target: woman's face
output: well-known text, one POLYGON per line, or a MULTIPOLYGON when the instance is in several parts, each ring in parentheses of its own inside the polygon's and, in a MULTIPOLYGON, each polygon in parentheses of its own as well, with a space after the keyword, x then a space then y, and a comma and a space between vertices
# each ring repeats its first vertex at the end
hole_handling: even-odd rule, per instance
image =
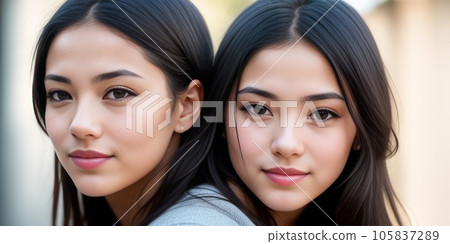
POLYGON ((244 70, 238 92, 235 115, 233 106, 228 106, 226 114, 226 136, 233 166, 239 176, 251 191, 269 208, 279 213, 296 211, 300 213, 305 205, 325 191, 340 175, 345 165, 356 134, 356 127, 351 117, 332 68, 323 55, 312 46, 305 42, 295 45, 290 51, 288 47, 268 48, 257 53, 250 61, 244 70), (286 53, 286 55, 274 66, 275 62, 286 53), (236 127, 230 126, 236 121, 236 127))
MULTIPOLYGON (((161 96, 156 102, 147 104, 144 111, 148 111, 157 102, 170 97, 166 85, 165 76, 161 70, 146 59, 139 47, 102 25, 93 22, 79 26, 71 27, 57 35, 50 47, 46 65, 45 89, 48 97, 45 115, 45 120, 47 131, 60 161, 81 193, 91 196, 106 196, 131 186, 146 176, 162 161, 169 159, 178 146, 178 134, 174 134, 174 126, 172 122, 163 127, 158 127, 166 118, 166 113, 171 107, 170 103, 159 103, 165 105, 152 113, 153 118, 147 117, 149 113, 140 115, 134 112, 128 115, 128 121, 141 123, 141 131, 137 133, 137 126, 130 127, 127 123, 127 103, 145 91, 161 96)), ((129 110, 139 110, 138 104, 142 104, 143 99, 129 110)), ((147 97, 146 102, 151 100, 147 97)), ((158 96, 147 96, 153 98, 158 96)))

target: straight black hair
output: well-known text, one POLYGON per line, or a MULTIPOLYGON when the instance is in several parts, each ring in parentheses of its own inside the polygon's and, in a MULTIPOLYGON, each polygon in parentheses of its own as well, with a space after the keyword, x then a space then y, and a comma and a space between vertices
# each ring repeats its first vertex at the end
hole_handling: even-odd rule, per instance
MULTIPOLYGON (((33 100, 33 105, 36 118, 41 128, 46 132, 45 113, 47 98, 44 83, 47 56, 51 43, 57 35, 69 27, 90 22, 99 23, 110 28, 139 46, 145 54, 149 61, 160 68, 165 74, 171 96, 175 97, 187 88, 192 79, 199 79, 205 87, 209 86, 208 82, 213 60, 213 53, 211 39, 204 20, 195 6, 188 0, 80 0, 68 0, 59 8, 44 28, 37 43, 34 57, 33 100)), ((173 164, 174 159, 180 159, 176 166, 168 172, 158 190, 152 198, 140 211, 144 211, 146 217, 140 224, 148 224, 176 202, 187 189, 191 187, 193 178, 199 166, 210 146, 212 138, 208 131, 215 126, 204 126, 200 128, 192 128, 181 135, 180 147, 171 160, 163 163, 173 164)), ((53 211, 53 224, 57 224, 58 207, 59 197, 61 191, 63 206, 63 225, 113 225, 117 220, 103 197, 91 197, 81 194, 76 188, 66 171, 62 168, 55 154, 55 161, 53 211)))
MULTIPOLYGON (((243 71, 250 59, 259 51, 275 46, 292 45, 299 41, 311 43, 326 57, 333 69, 353 120, 357 128, 357 138, 360 144, 360 150, 352 150, 350 154, 343 172, 332 186, 314 200, 334 221, 330 220, 322 211, 313 204, 309 204, 298 221, 299 225, 342 225, 386 225, 403 224, 398 207, 399 202, 393 190, 387 172, 386 159, 395 154, 398 148, 398 141, 393 128, 393 111, 391 102, 392 96, 387 77, 377 46, 370 31, 361 17, 352 7, 343 1, 335 0, 258 0, 237 17, 226 33, 216 55, 213 74, 213 87, 205 100, 220 100, 237 99, 237 92, 231 94, 232 89, 237 91, 243 71)), ((211 151, 208 156, 208 172, 207 181, 217 186, 223 194, 247 214, 256 225, 275 225, 276 223, 270 211, 245 185, 233 169, 228 153, 226 138, 222 137, 223 130, 217 129, 211 151), (229 187, 230 182, 236 185, 248 195, 257 212, 253 213, 241 202, 229 187)))

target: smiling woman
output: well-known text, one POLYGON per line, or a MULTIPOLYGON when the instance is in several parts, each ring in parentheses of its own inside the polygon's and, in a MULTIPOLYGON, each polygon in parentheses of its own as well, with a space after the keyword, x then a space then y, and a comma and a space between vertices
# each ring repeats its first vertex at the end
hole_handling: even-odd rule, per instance
POLYGON ((339 176, 343 170, 351 149, 356 145, 356 128, 347 107, 332 68, 322 54, 308 43, 300 43, 292 48, 288 54, 268 73, 259 82, 255 83, 264 71, 269 69, 273 61, 287 51, 289 46, 278 48, 267 48, 257 53, 246 66, 242 75, 236 104, 241 104, 244 100, 254 104, 258 101, 266 102, 260 113, 255 113, 255 108, 238 107, 238 112, 225 113, 235 115, 230 121, 236 121, 238 129, 226 125, 226 136, 232 164, 240 178, 259 199, 277 215, 287 216, 291 219, 278 220, 282 224, 293 225, 309 202, 327 189, 339 176), (267 126, 261 129, 255 122, 246 127, 239 127, 248 117, 248 113, 257 115, 267 126), (252 86, 273 95, 267 96, 252 92, 242 92, 252 86), (292 105, 283 110, 275 101, 294 101, 292 105), (314 102, 314 107, 305 111, 306 101, 314 102), (304 113, 307 120, 299 121, 304 113), (319 126, 319 122, 324 123, 323 127, 319 126))
POLYGON ((258 0, 238 16, 225 35, 216 55, 213 88, 206 98, 232 101, 224 113, 226 121, 216 133, 215 141, 208 157, 209 182, 215 185, 256 224, 263 225, 380 225, 403 224, 398 208, 398 203, 386 170, 386 159, 397 151, 397 139, 392 126, 391 94, 384 68, 377 47, 369 30, 357 12, 344 1, 324 0, 258 0))
MULTIPOLYGON (((55 147, 56 153, 62 165, 74 182, 78 190, 89 196, 107 196, 106 200, 115 196, 112 194, 133 185, 137 179, 149 178, 141 182, 152 186, 162 176, 149 174, 161 162, 168 161, 179 144, 179 134, 172 135, 174 130, 179 132, 180 124, 186 124, 176 116, 178 109, 172 119, 173 123, 161 130, 152 127, 157 132, 153 138, 146 137, 147 133, 142 134, 126 128, 126 104, 131 98, 148 90, 163 97, 170 97, 162 70, 145 59, 138 46, 116 34, 103 25, 92 23, 66 29, 55 37, 49 50, 46 67, 45 88, 48 95, 45 118, 47 132, 55 147)), ((165 110, 170 109, 170 104, 153 115, 155 127, 164 120, 165 110)), ((132 201, 138 200, 139 196, 127 197, 132 201)), ((111 201, 109 205, 116 205, 116 201, 111 201)), ((117 216, 125 210, 121 209, 117 216)))
MULTIPOLYGON (((201 16, 193 4, 186 0, 128 1, 75 1, 69 0, 62 5, 44 28, 36 48, 34 68, 33 99, 36 118, 53 143, 56 155, 53 212, 53 223, 57 224, 57 208, 61 188, 63 203, 63 225, 110 225, 119 223, 123 225, 149 224, 180 199, 191 186, 196 171, 209 147, 209 136, 205 136, 211 127, 191 128, 199 116, 200 108, 192 103, 203 99, 203 84, 207 84, 213 56, 209 33, 201 16), (139 116, 137 112, 132 114, 134 122, 152 125, 144 128, 143 132, 131 129, 127 125, 127 104, 137 97, 142 101, 140 94, 148 94, 148 90, 155 96, 146 100, 154 102, 170 101, 152 114, 152 121, 147 121, 147 116, 139 116)), ((155 104, 145 101, 147 109, 155 104)))

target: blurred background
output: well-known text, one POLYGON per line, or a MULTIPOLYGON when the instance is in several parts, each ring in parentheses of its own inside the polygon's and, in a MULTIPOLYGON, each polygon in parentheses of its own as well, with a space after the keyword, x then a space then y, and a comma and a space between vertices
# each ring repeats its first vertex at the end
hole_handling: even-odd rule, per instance
MULTIPOLYGON (((450 127, 448 123, 450 119, 450 0, 348 0, 361 13, 375 36, 385 63, 391 77, 399 113, 398 132, 400 143, 399 153, 389 161, 389 168, 394 187, 410 215, 413 225, 450 225, 450 127)), ((50 225, 53 173, 53 154, 51 142, 38 127, 34 117, 31 99, 31 86, 32 82, 31 67, 33 49, 42 28, 63 0, 0 0, 0 117, 0 225, 50 225)), ((192 0, 198 7, 208 23, 216 49, 230 22, 254 0, 192 0)))

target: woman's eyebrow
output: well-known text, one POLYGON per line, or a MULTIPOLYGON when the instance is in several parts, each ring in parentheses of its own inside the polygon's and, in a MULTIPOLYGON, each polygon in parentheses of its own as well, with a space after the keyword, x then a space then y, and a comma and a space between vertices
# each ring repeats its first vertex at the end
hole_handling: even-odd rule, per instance
MULTIPOLYGON (((340 95, 334 92, 329 92, 327 93, 313 94, 301 98, 300 101, 304 102, 305 101, 314 101, 330 99, 336 99, 344 101, 346 100, 340 95)), ((266 91, 253 87, 247 87, 240 90, 239 90, 238 94, 250 93, 270 99, 274 100, 278 99, 276 95, 270 92, 266 91)))
POLYGON ((94 81, 99 82, 97 81, 102 81, 115 78, 118 77, 125 76, 142 78, 141 76, 133 72, 128 70, 122 69, 123 70, 118 70, 101 74, 95 77, 94 80, 94 81))
MULTIPOLYGON (((123 69, 119 70, 118 70, 105 73, 97 75, 93 80, 96 82, 107 80, 123 76, 134 77, 142 78, 141 76, 131 71, 123 69)), ((62 76, 53 74, 49 74, 45 76, 45 81, 50 80, 56 81, 69 84, 72 82, 69 78, 62 76)))
POLYGON ((246 87, 238 91, 238 94, 242 94, 249 93, 255 94, 259 96, 274 100, 278 97, 274 94, 267 91, 262 90, 254 87, 246 87))
POLYGON ((314 101, 330 99, 336 99, 344 101, 346 100, 340 95, 334 92, 327 92, 329 93, 324 93, 309 95, 304 97, 299 100, 303 102, 306 101, 314 101))
POLYGON ((44 81, 51 80, 60 82, 69 84, 71 83, 70 79, 67 78, 59 75, 49 74, 45 76, 44 81))

